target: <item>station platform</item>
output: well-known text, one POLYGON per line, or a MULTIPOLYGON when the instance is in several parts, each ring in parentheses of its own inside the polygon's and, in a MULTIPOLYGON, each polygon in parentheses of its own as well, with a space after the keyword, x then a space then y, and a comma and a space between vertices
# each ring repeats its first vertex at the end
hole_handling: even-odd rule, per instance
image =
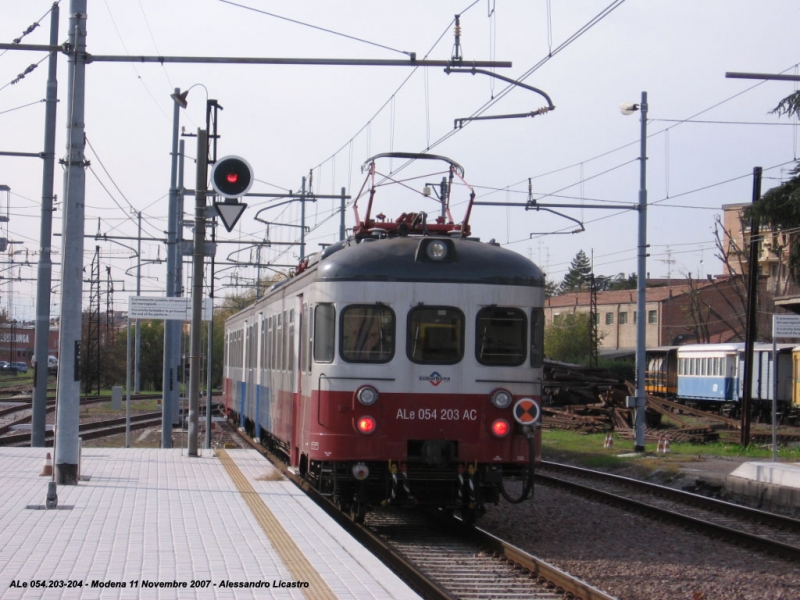
POLYGON ((745 462, 729 474, 725 481, 726 492, 732 499, 745 504, 769 510, 800 516, 800 463, 750 462, 745 462))
POLYGON ((411 599, 420 597, 254 450, 201 450, 201 457, 188 457, 184 449, 134 449, 90 448, 81 452, 79 485, 57 487, 57 508, 45 509, 48 477, 41 475, 49 448, 0 448, 0 598, 150 598, 411 599))

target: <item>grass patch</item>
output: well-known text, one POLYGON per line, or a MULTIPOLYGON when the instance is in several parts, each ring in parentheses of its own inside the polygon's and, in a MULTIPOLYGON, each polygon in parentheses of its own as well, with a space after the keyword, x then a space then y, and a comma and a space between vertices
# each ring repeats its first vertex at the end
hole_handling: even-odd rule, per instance
MULTIPOLYGON (((115 415, 124 416, 126 413, 125 401, 123 401, 120 409, 116 410, 111 408, 111 402, 92 405, 85 405, 81 407, 80 417, 99 416, 106 416, 115 415)), ((147 400, 131 400, 131 412, 153 412, 161 409, 157 399, 149 399, 147 400)))
MULTIPOLYGON (((674 462, 690 462, 698 460, 703 456, 708 456, 751 459, 772 459, 772 450, 768 447, 751 445, 746 448, 738 444, 716 442, 703 444, 680 443, 676 442, 670 443, 670 455, 659 454, 657 458, 647 456, 656 454, 657 446, 653 444, 646 444, 646 452, 632 457, 618 456, 627 451, 633 452, 634 440, 619 439, 615 436, 613 448, 604 448, 606 433, 586 434, 563 430, 552 430, 544 429, 542 433, 542 455, 544 459, 587 467, 614 470, 629 466, 633 460, 647 468, 649 460, 654 468, 665 468, 664 459, 668 458, 674 462)), ((778 452, 778 459, 784 462, 800 462, 800 447, 781 447, 778 452)))

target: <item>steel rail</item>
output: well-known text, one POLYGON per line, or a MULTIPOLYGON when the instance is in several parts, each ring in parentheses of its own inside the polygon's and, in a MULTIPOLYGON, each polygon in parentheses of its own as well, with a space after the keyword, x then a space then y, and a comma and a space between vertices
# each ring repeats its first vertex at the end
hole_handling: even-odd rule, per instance
POLYGON ((692 531, 700 530, 710 534, 721 535, 730 541, 740 544, 744 542, 762 551, 795 560, 800 559, 800 546, 786 543, 702 518, 695 517, 617 494, 543 473, 548 470, 583 478, 610 483, 687 506, 717 513, 721 519, 724 513, 752 523, 759 523, 800 535, 800 523, 797 519, 663 486, 616 475, 555 463, 543 461, 536 473, 536 480, 558 486, 590 496, 594 496, 622 507, 638 510, 655 517, 666 518, 691 527, 692 531))

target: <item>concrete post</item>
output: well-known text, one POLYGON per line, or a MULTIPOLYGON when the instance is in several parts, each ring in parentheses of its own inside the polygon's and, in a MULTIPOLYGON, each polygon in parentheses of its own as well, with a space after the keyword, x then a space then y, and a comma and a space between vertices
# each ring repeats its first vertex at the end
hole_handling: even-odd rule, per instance
POLYGON ((55 455, 54 461, 57 484, 76 485, 78 481, 78 442, 80 399, 80 369, 85 202, 85 146, 84 113, 86 38, 86 0, 70 0, 68 72, 67 115, 67 153, 64 177, 64 207, 62 248, 61 302, 58 385, 55 455))
MULTIPOLYGON (((57 94, 57 52, 51 52, 48 62, 48 77, 46 95, 45 131, 44 142, 41 216, 40 229, 40 250, 38 263, 34 352, 37 362, 34 374, 34 386, 32 408, 32 424, 31 447, 44 447, 45 443, 49 342, 50 306, 52 274, 51 248, 52 238, 52 218, 53 204, 57 94)), ((58 45, 59 9, 58 3, 53 3, 51 11, 50 45, 58 45)))

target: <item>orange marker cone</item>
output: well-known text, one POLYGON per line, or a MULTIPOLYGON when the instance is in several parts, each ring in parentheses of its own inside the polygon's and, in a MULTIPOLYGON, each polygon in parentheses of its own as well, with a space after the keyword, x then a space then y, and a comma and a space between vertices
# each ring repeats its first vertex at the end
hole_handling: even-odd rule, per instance
POLYGON ((51 455, 49 452, 46 454, 45 463, 39 476, 53 476, 53 467, 51 455))
POLYGON ((607 433, 605 440, 604 445, 605 448, 609 448, 613 447, 613 433, 607 433))
POLYGON ((670 441, 668 437, 664 437, 664 443, 663 452, 665 453, 669 453, 671 452, 670 447, 670 441))

